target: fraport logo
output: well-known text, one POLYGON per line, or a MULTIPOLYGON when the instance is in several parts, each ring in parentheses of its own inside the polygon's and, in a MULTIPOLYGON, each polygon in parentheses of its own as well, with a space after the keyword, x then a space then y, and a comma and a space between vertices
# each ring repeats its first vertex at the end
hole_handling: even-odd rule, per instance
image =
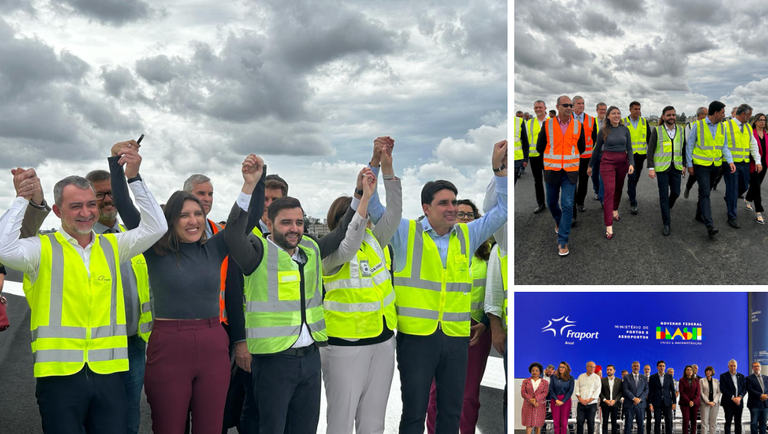
POLYGON ((668 328, 657 327, 656 332, 656 336, 657 340, 673 340, 678 337, 682 340, 688 341, 693 340, 703 341, 705 339, 702 333, 702 328, 698 327, 686 327, 682 329, 678 328, 671 334, 668 328))
POLYGON ((572 330, 565 330, 576 326, 576 321, 570 320, 568 316, 564 316, 557 319, 550 319, 547 325, 541 329, 543 333, 552 332, 554 337, 557 337, 559 331, 559 336, 564 336, 567 338, 582 340, 583 339, 598 339, 599 332, 580 332, 572 330))

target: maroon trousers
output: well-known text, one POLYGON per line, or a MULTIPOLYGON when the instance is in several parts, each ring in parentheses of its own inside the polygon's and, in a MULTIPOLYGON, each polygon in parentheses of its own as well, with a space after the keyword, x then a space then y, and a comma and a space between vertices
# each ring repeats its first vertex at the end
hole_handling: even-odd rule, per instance
POLYGON ((220 433, 222 429, 225 403, 230 377, 229 339, 218 318, 198 320, 155 320, 148 346, 144 385, 152 416, 153 433, 184 433, 188 411, 191 407, 193 433, 220 433))
MULTIPOLYGON (((481 336, 475 345, 469 347, 468 356, 467 373, 465 382, 464 397, 460 421, 460 434, 474 434, 479 415, 480 402, 479 398, 481 382, 485 371, 492 343, 490 329, 487 329, 481 336)), ((437 411, 437 395, 436 386, 433 379, 431 389, 426 423, 428 434, 435 434, 437 411)), ((472 326, 478 324, 473 318, 470 322, 472 326)))
POLYGON ((600 174, 603 180, 604 188, 604 199, 603 203, 604 215, 604 222, 606 226, 613 226, 613 211, 618 210, 622 195, 624 183, 629 167, 628 157, 626 152, 620 152, 604 151, 602 155, 600 166, 600 174))

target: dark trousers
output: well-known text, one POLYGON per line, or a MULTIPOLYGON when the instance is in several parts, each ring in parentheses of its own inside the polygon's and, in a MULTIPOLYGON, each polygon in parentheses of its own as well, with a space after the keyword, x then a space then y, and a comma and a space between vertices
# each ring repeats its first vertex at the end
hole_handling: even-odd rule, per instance
POLYGON ((604 188, 604 197, 603 201, 604 217, 604 222, 606 226, 612 226, 613 222, 613 211, 618 209, 621 199, 624 182, 629 167, 628 158, 625 152, 615 152, 607 151, 602 154, 600 166, 601 175, 603 180, 604 188))
POLYGON ((590 158, 580 158, 579 175, 577 185, 577 190, 575 198, 575 203, 578 205, 584 205, 587 192, 589 188, 589 181, 588 170, 590 158))
MULTIPOLYGON (((697 179, 695 173, 692 175, 688 174, 688 178, 686 182, 686 190, 690 190, 694 187, 693 186, 697 181, 697 179)), ((687 169, 688 168, 684 169, 687 173, 687 169)))
POLYGON ((139 431, 141 415, 140 411, 142 390, 144 382, 146 345, 145 341, 138 335, 128 336, 129 367, 129 371, 123 373, 125 385, 127 401, 127 434, 137 434, 139 431))
POLYGON ((761 408, 753 408, 749 409, 751 418, 750 421, 750 428, 751 434, 766 434, 766 418, 768 418, 768 408, 763 407, 761 408))
POLYGON ((258 404, 255 399, 255 393, 251 373, 244 371, 238 367, 233 356, 229 390, 228 390, 224 414, 224 425, 222 429, 222 434, 226 434, 230 428, 237 427, 237 431, 241 434, 259 434, 259 421, 258 404))
POLYGON ((657 172, 656 175, 658 183, 660 205, 663 223, 665 225, 670 225, 670 211, 673 207, 677 199, 680 195, 681 172, 672 168, 670 168, 664 172, 657 172))
POLYGON ((308 348, 308 353, 301 356, 280 353, 271 355, 253 355, 252 364, 253 390, 258 391, 270 391, 267 393, 257 393, 260 427, 259 432, 263 433, 316 434, 320 413, 321 391, 321 361, 319 352, 314 345, 308 348), (286 424, 290 419, 290 426, 286 431, 286 424))
MULTIPOLYGON (((505 382, 505 386, 503 398, 503 414, 505 430, 505 434, 508 432, 508 412, 507 389, 508 384, 506 380, 505 382)), ((507 358, 508 354, 508 350, 503 354, 505 374, 505 379, 509 378, 508 375, 508 360, 507 358)), ((505 349, 508 349, 508 334, 505 343, 505 349)))
POLYGON ((637 206, 636 193, 636 187, 641 175, 644 165, 646 159, 646 155, 634 154, 634 162, 635 162, 633 174, 628 175, 628 188, 627 192, 629 197, 631 206, 637 206))
POLYGON ((735 425, 735 434, 741 434, 742 430, 742 418, 743 406, 736 406, 731 403, 733 402, 729 402, 728 403, 724 397, 722 401, 726 401, 722 406, 724 411, 725 419, 724 434, 731 434, 731 423, 733 422, 735 425))
POLYGON ((524 161, 522 160, 516 160, 514 163, 515 173, 515 177, 514 184, 516 184, 516 182, 520 177, 522 173, 522 169, 524 168, 524 161))
POLYGON ((602 434, 608 434, 608 424, 609 418, 611 421, 611 434, 618 434, 619 404, 618 400, 617 403, 612 406, 603 405, 601 408, 603 416, 602 434))
POLYGON ((643 426, 644 408, 639 408, 634 406, 624 408, 625 420, 625 434, 632 434, 633 423, 636 422, 637 424, 637 433, 640 434, 643 432, 643 426))
POLYGON ((723 177, 725 180, 726 188, 725 197, 727 212, 727 216, 728 220, 737 218, 737 207, 739 186, 738 185, 739 180, 738 167, 736 172, 732 173, 730 171, 730 167, 724 163, 723 168, 724 172, 723 177))
MULTIPOLYGON (((646 434, 650 434, 652 427, 652 413, 650 409, 650 406, 646 406, 645 411, 645 428, 646 434)), ((642 431, 638 431, 639 434, 642 431)))
POLYGON ((468 357, 469 337, 448 337, 440 328, 432 334, 427 336, 410 335, 401 332, 397 332, 397 363, 400 374, 403 409, 399 429, 399 434, 423 433, 428 406, 430 389, 433 377, 437 390, 437 412, 435 433, 454 433, 459 432, 468 357))
POLYGON ((710 197, 711 187, 710 182, 716 175, 720 168, 714 165, 706 166, 698 165, 694 164, 694 171, 697 178, 699 193, 696 215, 701 217, 708 228, 713 226, 710 197))
POLYGON ((64 376, 38 377, 36 385, 36 396, 42 420, 43 431, 47 433, 70 434, 118 433, 122 434, 126 432, 127 401, 123 373, 103 375, 94 373, 87 365, 76 374, 64 376))
POLYGON ((758 173, 757 171, 751 172, 750 177, 750 184, 748 192, 745 199, 749 202, 754 202, 755 211, 761 213, 765 211, 762 205, 761 194, 761 185, 763 181, 768 170, 764 165, 762 172, 758 173))
POLYGON ((655 427, 654 432, 656 434, 660 434, 661 426, 661 420, 663 415, 665 427, 665 434, 672 434, 673 416, 671 406, 667 406, 662 403, 662 404, 654 406, 655 427))
POLYGON ((545 197, 543 179, 543 172, 544 168, 543 163, 543 155, 540 155, 536 157, 529 157, 529 163, 534 179, 534 184, 537 203, 539 205, 545 204, 545 197))
POLYGON ((696 434, 697 430, 697 417, 699 405, 695 405, 691 407, 684 405, 681 406, 681 411, 683 418, 683 434, 696 434))
POLYGON ((586 419, 588 434, 594 434, 594 427, 595 417, 597 409, 597 405, 584 405, 580 403, 577 406, 577 434, 583 434, 583 426, 586 419))

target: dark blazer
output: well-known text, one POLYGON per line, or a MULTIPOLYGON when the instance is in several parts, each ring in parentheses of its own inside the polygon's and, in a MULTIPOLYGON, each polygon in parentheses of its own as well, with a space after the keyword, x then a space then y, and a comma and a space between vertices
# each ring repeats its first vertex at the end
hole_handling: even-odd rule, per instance
POLYGON ((664 384, 662 385, 658 373, 651 376, 649 387, 649 403, 654 406, 659 406, 663 403, 666 407, 671 407, 671 405, 676 403, 676 400, 674 386, 674 379, 672 375, 668 374, 664 374, 664 384))
MULTIPOLYGON (((620 403, 623 393, 622 379, 614 376, 613 393, 613 399, 620 403)), ((610 393, 609 383, 609 379, 606 377, 601 380, 602 385, 600 395, 600 401, 603 406, 602 401, 610 399, 611 394, 610 393)), ((614 407, 619 407, 614 404, 614 407)))
POLYGON ((688 407, 690 401, 694 401, 694 406, 699 406, 701 398, 701 389, 700 380, 696 379, 694 375, 692 378, 692 384, 688 384, 688 379, 682 377, 679 381, 678 386, 680 394, 679 399, 681 407, 688 407))
POLYGON ((623 388, 624 408, 634 407, 644 411, 647 405, 647 399, 649 391, 648 384, 645 376, 642 372, 638 374, 638 383, 636 387, 632 372, 623 378, 622 384, 623 388), (642 399, 636 406, 633 401, 636 397, 642 399))
POLYGON ((740 373, 736 373, 737 377, 738 390, 734 390, 734 384, 729 371, 726 371, 720 375, 720 389, 722 393, 722 397, 721 404, 723 407, 730 406, 741 408, 743 408, 743 399, 738 406, 733 403, 732 398, 738 396, 742 398, 746 395, 746 380, 744 375, 740 373))
POLYGON ((763 391, 757 378, 754 374, 752 374, 746 377, 746 387, 748 394, 747 407, 751 409, 754 408, 768 408, 768 400, 764 401, 760 401, 760 396, 765 393, 768 393, 768 376, 761 375, 764 387, 767 391, 763 391))

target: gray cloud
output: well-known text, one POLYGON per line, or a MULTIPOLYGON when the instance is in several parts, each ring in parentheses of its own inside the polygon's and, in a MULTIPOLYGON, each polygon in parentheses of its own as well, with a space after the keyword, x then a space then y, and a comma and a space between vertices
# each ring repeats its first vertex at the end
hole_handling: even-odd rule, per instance
POLYGON ((584 13, 584 17, 581 21, 585 29, 600 35, 603 36, 623 36, 624 32, 618 25, 618 24, 599 12, 589 10, 584 13))
POLYGON ((638 14, 644 12, 646 9, 646 0, 604 0, 604 3, 611 9, 630 14, 638 14))
POLYGON ((95 20, 103 24, 118 26, 122 26, 129 23, 149 18, 153 13, 157 12, 150 7, 149 4, 141 0, 51 0, 59 6, 76 13, 95 20))
POLYGON ((102 67, 101 77, 103 81, 103 86, 106 93, 114 97, 119 98, 125 90, 130 90, 135 88, 138 84, 134 76, 126 67, 119 66, 112 70, 105 67, 102 67))
POLYGON ((0 11, 7 12, 13 12, 18 10, 23 11, 29 14, 34 15, 36 12, 36 10, 29 0, 0 0, 0 11))
POLYGON ((644 76, 657 78, 663 76, 676 77, 680 77, 685 74, 687 63, 687 57, 681 54, 676 47, 657 36, 650 43, 640 46, 635 44, 631 44, 626 47, 621 55, 615 57, 615 61, 619 69, 644 76))
POLYGON ((732 14, 730 4, 727 8, 722 0, 666 0, 666 4, 669 9, 670 16, 674 17, 674 23, 680 23, 681 20, 689 23, 710 24, 717 25, 731 20, 732 14))

